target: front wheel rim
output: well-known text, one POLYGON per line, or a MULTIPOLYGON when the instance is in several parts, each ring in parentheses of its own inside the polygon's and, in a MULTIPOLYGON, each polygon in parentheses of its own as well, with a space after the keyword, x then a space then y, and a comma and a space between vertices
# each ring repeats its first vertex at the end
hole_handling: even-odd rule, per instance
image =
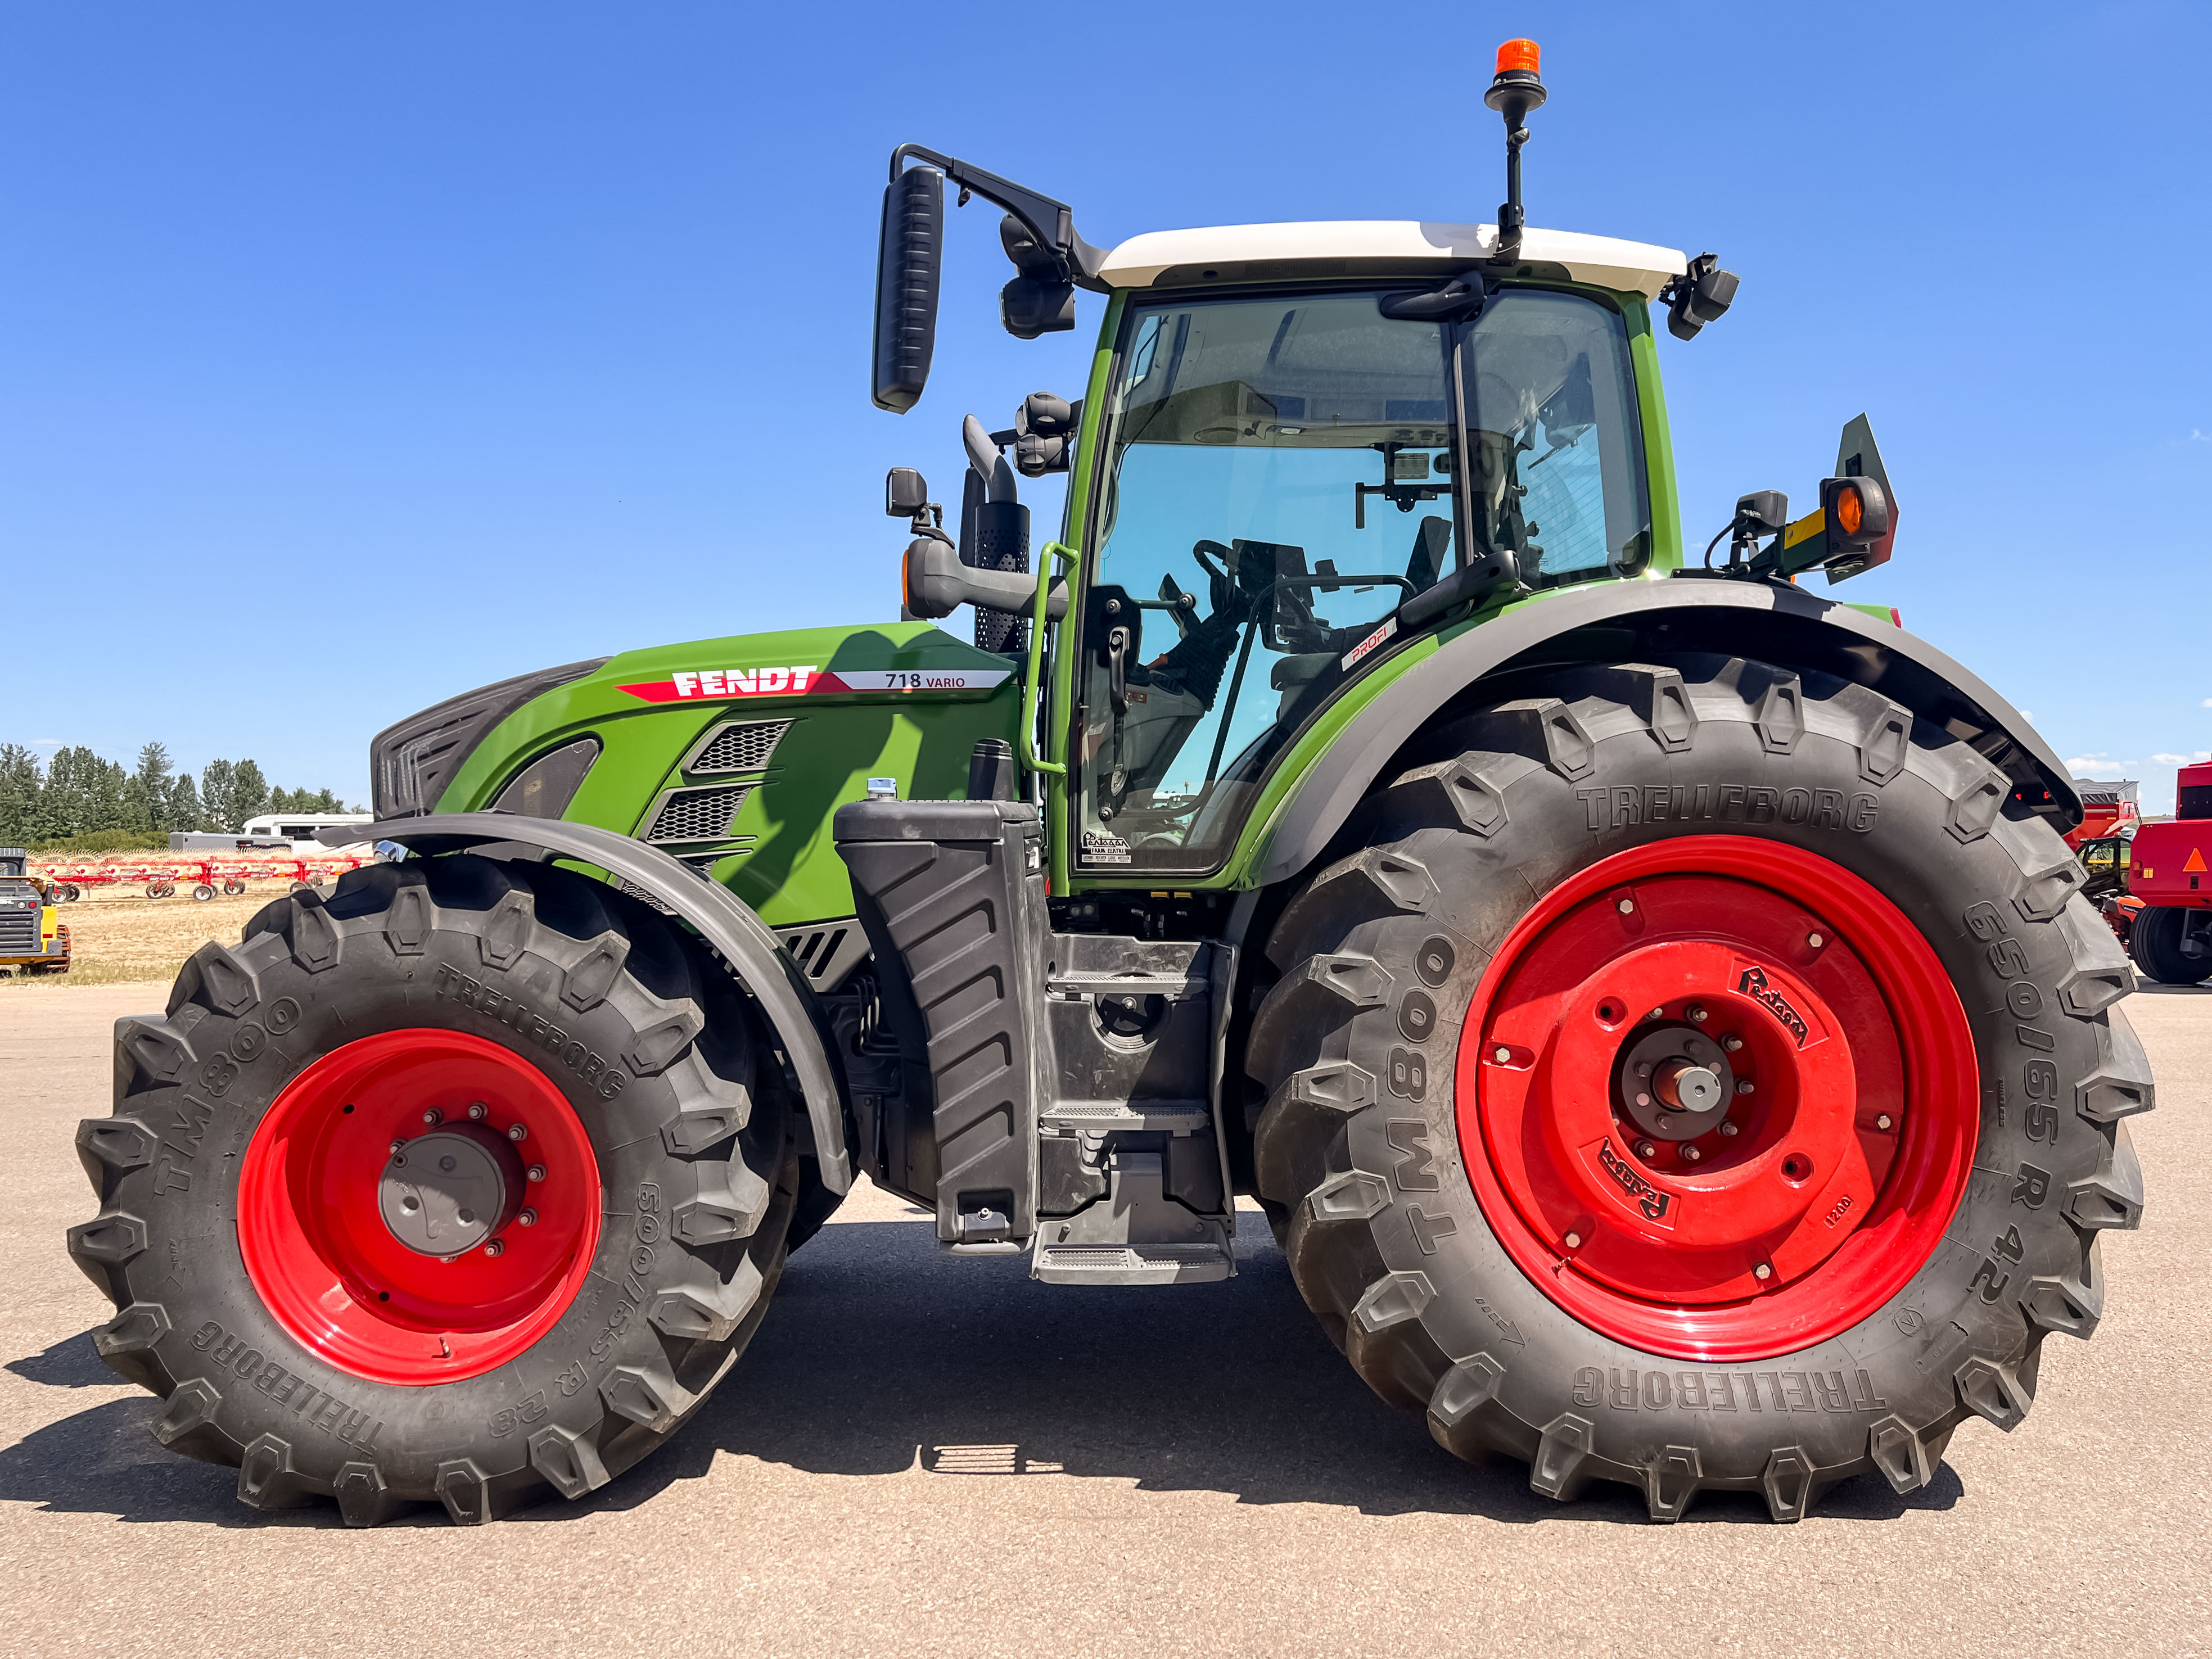
POLYGON ((1949 976, 1921 933, 1873 886, 1826 859, 1784 844, 1697 836, 1656 843, 1604 859, 1548 893, 1504 941, 1474 994, 1457 1060, 1455 1101, 1464 1163, 1491 1229, 1532 1283, 1581 1323, 1644 1352, 1694 1359, 1753 1359, 1808 1346, 1858 1324, 1902 1291, 1935 1250, 1965 1193, 1978 1127, 1978 1074, 1972 1032, 1949 976))
POLYGON ((481 1375, 525 1352, 567 1311, 589 1272, 600 1233, 601 1191, 596 1152, 574 1109, 537 1066, 499 1045, 461 1032, 413 1028, 365 1036, 325 1054, 285 1086, 257 1127, 240 1165, 237 1231, 245 1270, 271 1314, 295 1339, 339 1369, 373 1381, 424 1387, 481 1375), (428 1147, 410 1171, 408 1147, 428 1147))

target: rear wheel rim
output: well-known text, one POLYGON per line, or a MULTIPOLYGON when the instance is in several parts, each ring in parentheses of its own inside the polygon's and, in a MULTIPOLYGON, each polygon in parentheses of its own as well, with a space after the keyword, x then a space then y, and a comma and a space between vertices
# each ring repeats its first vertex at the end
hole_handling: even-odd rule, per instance
POLYGON ((422 1387, 480 1375, 523 1353, 562 1317, 588 1274, 600 1231, 600 1186, 596 1153, 576 1112, 537 1066, 499 1045, 461 1032, 410 1028, 358 1039, 324 1055, 285 1086, 258 1124, 240 1165, 237 1231, 246 1272, 270 1311, 294 1338, 337 1367, 377 1382, 422 1387))
POLYGON ((1705 1360, 1765 1358, 1829 1339, 1872 1315, 1906 1286, 1938 1244, 1965 1192, 1978 1126, 1978 1075, 1972 1033, 1948 973, 1921 933, 1876 889, 1829 860, 1784 844, 1698 836, 1656 843, 1605 859, 1547 894, 1500 946, 1471 1002, 1456 1067, 1455 1104, 1463 1159, 1487 1220, 1510 1256, 1547 1297, 1585 1326, 1646 1352, 1705 1360))

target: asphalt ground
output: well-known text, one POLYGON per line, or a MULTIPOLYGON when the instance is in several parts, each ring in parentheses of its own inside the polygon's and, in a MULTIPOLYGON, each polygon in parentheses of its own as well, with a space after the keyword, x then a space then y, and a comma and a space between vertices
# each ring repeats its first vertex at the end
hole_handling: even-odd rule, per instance
POLYGON ((1433 1447, 1421 1422, 1376 1402, 1319 1334, 1256 1214, 1239 1233, 1240 1277, 1220 1285, 1115 1291, 1036 1286, 1016 1261, 941 1259, 917 1212, 868 1189, 794 1260, 757 1342, 679 1440, 582 1504, 550 1504, 487 1528, 455 1529, 434 1510, 370 1531, 346 1531, 327 1504, 266 1516, 236 1502, 233 1472, 171 1457, 147 1433, 155 1402, 99 1365, 89 1339, 107 1306, 63 1254, 62 1231, 92 1211, 70 1139, 76 1118, 108 1111, 109 1022, 159 1005, 158 987, 24 988, 0 1001, 0 1110, 13 1153, 0 1229, 0 1645, 23 1654, 553 1656, 568 1652, 802 1655, 1354 1654, 1809 1652, 2027 1655, 2206 1651, 2208 1522, 2193 1464, 2212 1442, 2212 992, 2148 991, 2126 1005, 2153 1056, 2161 1104, 2132 1124, 2149 1195, 2141 1231, 2106 1236, 2108 1302, 2094 1340, 2049 1340, 2036 1407, 2013 1436, 1970 1420, 1929 1488, 1900 1499, 1875 1475, 1834 1489, 1804 1523, 1776 1527, 1756 1501, 1706 1494, 1677 1527, 1650 1525, 1639 1495, 1609 1486, 1570 1506, 1532 1495, 1520 1467, 1470 1469, 1433 1447))

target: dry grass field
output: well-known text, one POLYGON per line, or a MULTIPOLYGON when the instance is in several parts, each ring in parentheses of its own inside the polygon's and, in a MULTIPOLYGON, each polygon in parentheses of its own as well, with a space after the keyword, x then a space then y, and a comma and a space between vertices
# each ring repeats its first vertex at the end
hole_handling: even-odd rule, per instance
POLYGON ((167 983, 199 945, 211 939, 235 944, 249 918, 288 890, 284 881, 252 883, 246 896, 196 902, 186 896, 149 900, 138 890, 89 890, 80 902, 58 907, 62 921, 71 931, 72 967, 66 975, 0 980, 0 996, 21 986, 85 987, 144 981, 167 983))

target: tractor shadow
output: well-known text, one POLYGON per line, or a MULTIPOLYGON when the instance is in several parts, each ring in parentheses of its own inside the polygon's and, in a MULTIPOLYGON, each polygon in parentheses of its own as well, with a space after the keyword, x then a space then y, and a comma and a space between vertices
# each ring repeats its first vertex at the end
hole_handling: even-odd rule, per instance
MULTIPOLYGON (((978 1479, 1054 1474, 1127 1480, 1148 1492, 1220 1492, 1247 1504, 1322 1503, 1376 1516, 1451 1513, 1506 1522, 1649 1523, 1641 1494, 1603 1482, 1569 1505, 1531 1493, 1521 1464, 1468 1467, 1434 1446, 1420 1419, 1385 1407, 1358 1379, 1298 1299, 1284 1260, 1256 1215, 1239 1217, 1239 1277, 1222 1284, 1163 1290, 1049 1287, 1028 1279, 1026 1259, 957 1260, 939 1255, 927 1222, 832 1223, 793 1260, 757 1340, 693 1421, 666 1447, 582 1504, 544 1503, 514 1519, 548 1525, 639 1507, 676 1483, 709 1477, 721 1452, 822 1474, 978 1479)), ((329 1504, 265 1515, 237 1502, 234 1472, 168 1455, 148 1434, 156 1402, 132 1389, 49 1423, 0 1452, 0 1501, 137 1522, 250 1527, 338 1524, 329 1504)), ((1833 1487, 1814 1508, 1824 1520, 1881 1520, 1915 1510, 1949 1510, 1964 1493, 1948 1464, 1928 1489, 1901 1498, 1876 1474, 1833 1487)), ((5 1364, 14 1376, 61 1390, 116 1388, 84 1334, 5 1364)), ((1703 1493, 1684 1523, 1769 1523, 1763 1501, 1745 1493, 1703 1493)), ((443 1513, 426 1505, 411 1522, 444 1527, 443 1513)))
MULTIPOLYGON (((1531 1492, 1520 1462, 1470 1468, 1434 1445, 1421 1418, 1386 1407, 1359 1381, 1304 1307, 1262 1219, 1238 1217, 1238 1277, 1221 1284, 1163 1289, 1046 1286, 1027 1278, 1027 1259, 959 1260, 939 1255, 927 1222, 833 1223, 793 1259, 758 1337, 683 1437, 594 1498, 587 1507, 629 1508, 677 1481, 703 1477, 721 1451, 825 1474, 995 1478, 1046 1474, 1133 1481, 1139 1490, 1222 1492, 1248 1504, 1316 1503, 1355 1508, 1366 1515, 1462 1514, 1513 1523, 1558 1521, 1649 1523, 1642 1494, 1602 1482, 1568 1505, 1531 1492)), ((1944 1465, 1929 1488, 1901 1498, 1876 1474, 1832 1488, 1814 1512, 1829 1519, 1884 1519, 1913 1510, 1948 1510, 1964 1495, 1958 1475, 1944 1465)), ((1771 1524, 1764 1501, 1752 1494, 1702 1493, 1686 1521, 1771 1524)))
POLYGON ((100 1389, 112 1397, 42 1426, 0 1453, 0 1503, 27 1503, 47 1511, 106 1514, 131 1522, 198 1522, 234 1528, 336 1520, 336 1510, 302 1509, 278 1516, 258 1514, 235 1500, 236 1472, 183 1459, 164 1450, 148 1432, 158 1407, 151 1396, 125 1384, 100 1361, 89 1331, 6 1363, 4 1370, 29 1382, 66 1390, 100 1389))

